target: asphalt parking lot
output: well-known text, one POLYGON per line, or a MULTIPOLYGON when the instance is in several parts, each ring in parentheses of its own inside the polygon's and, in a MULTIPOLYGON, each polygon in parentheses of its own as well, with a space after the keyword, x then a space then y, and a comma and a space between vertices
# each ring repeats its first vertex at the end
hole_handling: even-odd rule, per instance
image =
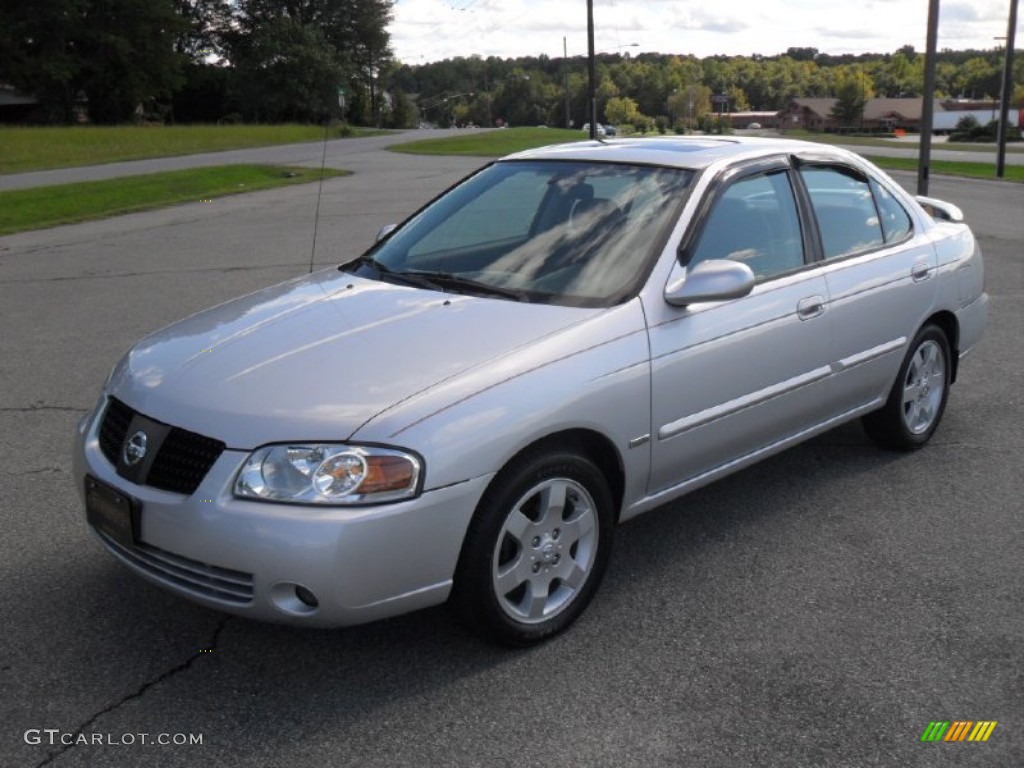
POLYGON ((111 766, 1007 766, 1024 766, 1024 571, 1021 567, 1024 496, 1024 186, 934 178, 930 192, 963 206, 985 250, 992 315, 986 337, 954 386, 944 424, 928 448, 908 456, 879 452, 850 424, 620 528, 609 574, 595 602, 574 629, 540 648, 512 652, 487 646, 455 626, 443 608, 347 630, 313 631, 258 624, 199 608, 145 584, 114 562, 89 532, 69 474, 70 434, 120 353, 144 333, 220 301, 308 271, 358 255, 381 225, 403 217, 481 161, 396 155, 351 144, 327 160, 357 173, 325 182, 315 254, 311 254, 317 185, 270 191, 0 239, 0 568, 5 593, 0 605, 0 765, 111 766), (934 720, 999 721, 987 743, 921 743, 922 731, 934 720))

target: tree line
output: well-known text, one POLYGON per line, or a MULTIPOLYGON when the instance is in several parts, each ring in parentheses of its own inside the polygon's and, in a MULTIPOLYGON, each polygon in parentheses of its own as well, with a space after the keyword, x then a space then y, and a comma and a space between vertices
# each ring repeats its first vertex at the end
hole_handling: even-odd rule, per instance
POLYGON ((112 124, 141 119, 182 122, 247 121, 275 122, 288 121, 311 122, 340 113, 339 95, 345 100, 345 116, 366 125, 382 118, 381 78, 395 67, 387 27, 391 20, 393 0, 34 0, 30 3, 7 0, 0 5, 0 82, 39 99, 39 107, 28 118, 38 122, 70 123, 85 114, 90 122, 112 124))
MULTIPOLYGON (((85 116, 90 122, 110 124, 141 120, 161 122, 316 122, 339 117, 356 124, 407 128, 422 122, 445 126, 454 124, 582 126, 588 119, 588 84, 584 57, 461 57, 420 65, 402 65, 394 60, 388 31, 394 0, 35 0, 31 3, 6 0, 0 6, 0 83, 34 96, 40 105, 27 119, 38 122, 72 122, 85 116)), ((907 45, 894 53, 832 56, 811 48, 792 48, 777 56, 700 57, 662 54, 602 54, 597 57, 597 108, 601 122, 630 123, 641 129, 692 127, 714 113, 733 111, 778 111, 796 97, 921 96, 924 56, 907 45)), ((937 97, 998 98, 1003 54, 997 51, 943 51, 937 59, 937 97)), ((1017 102, 1024 100, 1024 55, 1016 64, 1017 102)))
MULTIPOLYGON (((694 127, 720 112, 781 110, 797 97, 831 97, 860 100, 876 97, 916 97, 922 95, 925 56, 906 45, 894 53, 832 56, 811 48, 792 48, 777 56, 714 56, 701 59, 693 56, 643 53, 632 57, 627 53, 599 54, 596 58, 596 99, 599 122, 628 123, 640 129, 694 127)), ((513 125, 583 126, 588 120, 588 83, 585 58, 521 57, 514 60, 473 56, 414 66, 399 66, 389 78, 394 87, 417 94, 423 119, 443 125, 468 123, 487 126, 499 118, 513 125)), ((937 55, 936 94, 937 98, 996 99, 1000 94, 1003 57, 1002 51, 946 51, 937 55)), ((1016 103, 1024 107, 1024 57, 1018 56, 1015 68, 1016 103)))

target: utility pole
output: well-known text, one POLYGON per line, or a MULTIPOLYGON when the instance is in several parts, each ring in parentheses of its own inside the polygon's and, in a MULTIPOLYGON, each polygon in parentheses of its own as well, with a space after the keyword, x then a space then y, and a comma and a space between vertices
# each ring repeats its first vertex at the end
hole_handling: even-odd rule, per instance
POLYGON ((929 0, 929 10, 927 26, 926 56, 924 78, 924 86, 917 186, 917 195, 928 195, 928 190, 933 124, 935 78, 939 13, 939 0, 929 0))
POLYGON ((997 142, 998 146, 996 174, 998 178, 1003 178, 1005 174, 1005 161, 1010 102, 1013 96, 1013 65, 1017 19, 1017 10, 1018 0, 1010 0, 1010 8, 1005 53, 1000 112, 1000 116, 998 124, 997 142))
POLYGON ((591 140, 597 140, 596 80, 595 63, 594 23, 593 12, 593 0, 587 0, 588 30, 588 69, 589 91, 589 136, 591 140))
POLYGON ((570 99, 568 72, 567 41, 565 36, 563 36, 563 79, 565 102, 565 128, 571 128, 570 99))

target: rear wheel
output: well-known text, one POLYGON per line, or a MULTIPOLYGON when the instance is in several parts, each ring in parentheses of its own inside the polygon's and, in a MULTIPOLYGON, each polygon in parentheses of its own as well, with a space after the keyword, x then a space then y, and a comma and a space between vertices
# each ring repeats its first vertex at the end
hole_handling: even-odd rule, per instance
POLYGON ((869 437, 881 446, 899 450, 913 450, 925 444, 938 428, 947 402, 950 380, 950 347, 945 333, 936 325, 927 325, 917 335, 913 341, 884 407, 864 417, 862 422, 869 437))
POLYGON ((484 495, 468 531, 455 580, 452 604, 471 628, 500 643, 521 646, 537 643, 563 630, 583 612, 598 587, 607 565, 613 531, 613 502, 605 478, 590 460, 573 452, 551 451, 524 456, 507 466, 484 495))

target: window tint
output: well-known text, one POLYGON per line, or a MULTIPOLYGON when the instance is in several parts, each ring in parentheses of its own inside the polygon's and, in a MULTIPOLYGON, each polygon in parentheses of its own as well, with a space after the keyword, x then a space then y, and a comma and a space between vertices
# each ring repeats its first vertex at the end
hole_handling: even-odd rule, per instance
POLYGON ((527 236, 541 203, 548 191, 548 177, 539 171, 525 168, 520 172, 506 176, 485 190, 463 207, 463 215, 444 221, 408 251, 411 257, 469 245, 521 239, 527 236))
POLYGON ((844 169, 825 167, 809 167, 801 169, 801 174, 807 188, 818 223, 822 239, 825 257, 830 258, 848 255, 879 246, 884 242, 879 216, 867 181, 844 169))
POLYGON ((912 222, 906 211, 894 196, 884 187, 872 180, 871 185, 880 215, 884 235, 887 243, 897 242, 908 236, 912 230, 912 222))
POLYGON ((714 203, 690 260, 691 265, 710 259, 733 259, 747 264, 757 277, 767 277, 800 267, 804 262, 801 232, 794 196, 787 171, 745 177, 730 185, 714 203))

